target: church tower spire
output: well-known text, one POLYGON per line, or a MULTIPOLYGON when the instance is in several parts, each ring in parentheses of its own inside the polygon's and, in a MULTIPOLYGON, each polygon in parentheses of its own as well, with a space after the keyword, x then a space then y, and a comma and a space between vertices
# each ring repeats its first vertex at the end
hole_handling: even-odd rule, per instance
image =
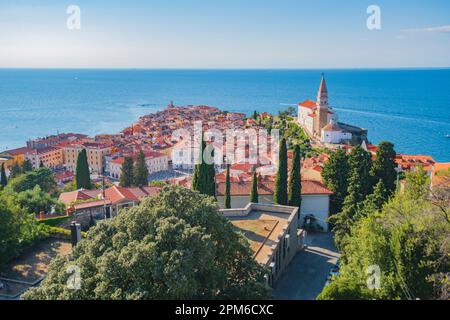
POLYGON ((322 128, 328 124, 329 107, 328 102, 328 92, 324 74, 322 72, 322 77, 317 96, 316 109, 316 114, 313 125, 314 129, 314 134, 317 136, 321 136, 322 128))
POLYGON ((320 86, 318 92, 317 98, 317 102, 318 106, 327 107, 328 107, 328 92, 324 74, 322 72, 322 76, 320 86))

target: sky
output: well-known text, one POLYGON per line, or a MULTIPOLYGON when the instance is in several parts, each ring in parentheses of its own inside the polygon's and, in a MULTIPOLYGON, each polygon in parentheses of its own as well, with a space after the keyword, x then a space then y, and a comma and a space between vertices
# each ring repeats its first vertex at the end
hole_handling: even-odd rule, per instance
POLYGON ((0 68, 251 68, 387 68, 410 67, 450 67, 450 0, 344 0, 145 0, 28 0, 0 0, 0 68), (378 5, 381 15, 381 30, 368 30, 366 22, 369 17, 366 9, 371 5, 378 5), (77 5, 81 10, 79 31, 67 29, 67 21, 70 16, 66 11, 70 5, 77 5))

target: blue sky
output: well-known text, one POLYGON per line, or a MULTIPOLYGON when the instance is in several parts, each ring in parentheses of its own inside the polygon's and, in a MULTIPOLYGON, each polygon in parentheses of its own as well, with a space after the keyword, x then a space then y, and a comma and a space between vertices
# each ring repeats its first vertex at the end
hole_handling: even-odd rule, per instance
POLYGON ((128 68, 369 68, 392 67, 450 67, 450 0, 369 0, 190 0, 108 0, 28 0, 0 0, 0 67, 92 67, 107 68, 111 67, 128 68), (367 7, 374 4, 381 8, 381 31, 371 31, 366 28, 367 7), (81 8, 81 30, 71 31, 66 28, 67 7, 74 4, 81 8))

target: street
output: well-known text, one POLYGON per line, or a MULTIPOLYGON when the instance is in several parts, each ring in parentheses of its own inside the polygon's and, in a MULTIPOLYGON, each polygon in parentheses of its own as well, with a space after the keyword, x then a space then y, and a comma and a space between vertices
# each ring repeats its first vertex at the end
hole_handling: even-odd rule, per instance
POLYGON ((318 294, 322 291, 330 271, 333 266, 337 261, 339 254, 334 246, 333 235, 330 233, 316 234, 309 234, 306 239, 307 249, 298 253, 287 268, 277 284, 273 292, 274 299, 281 300, 315 300, 318 294))

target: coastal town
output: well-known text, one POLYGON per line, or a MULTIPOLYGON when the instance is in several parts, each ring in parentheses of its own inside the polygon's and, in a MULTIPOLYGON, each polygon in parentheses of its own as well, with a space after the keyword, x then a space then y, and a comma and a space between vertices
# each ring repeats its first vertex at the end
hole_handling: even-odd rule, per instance
MULTIPOLYGON (((379 146, 371 143, 367 129, 340 122, 337 114, 329 104, 329 93, 324 75, 322 75, 316 99, 303 101, 289 111, 275 115, 264 112, 250 115, 222 110, 218 108, 204 105, 177 106, 171 101, 164 110, 140 117, 138 121, 116 134, 100 134, 92 137, 79 133, 65 133, 29 140, 22 148, 0 151, 0 165, 6 180, 14 180, 26 166, 31 171, 46 168, 51 171, 58 189, 58 201, 64 209, 60 212, 52 208, 33 213, 36 219, 42 221, 61 219, 57 226, 70 232, 73 246, 74 228, 80 228, 84 231, 105 220, 112 219, 120 215, 121 210, 138 206, 147 198, 156 196, 168 184, 194 190, 196 165, 193 160, 200 148, 187 143, 191 139, 176 134, 181 130, 191 131, 199 122, 201 133, 212 129, 223 133, 228 130, 255 131, 259 140, 259 131, 281 129, 287 140, 287 171, 292 171, 297 157, 293 141, 299 138, 304 149, 301 158, 301 199, 299 208, 275 201, 280 160, 274 150, 270 150, 264 160, 249 164, 247 155, 252 143, 249 139, 245 141, 243 156, 230 163, 225 162, 214 165, 214 196, 222 214, 247 238, 255 260, 267 269, 271 270, 265 281, 271 288, 275 288, 294 258, 308 247, 308 233, 328 234, 333 230, 329 218, 334 214, 331 203, 335 192, 323 175, 331 154, 340 150, 349 155, 356 149, 362 148, 375 161, 379 152, 379 146), (123 184, 127 162, 138 163, 140 157, 144 158, 146 183, 123 184), (85 152, 92 188, 78 188, 76 178, 81 154, 85 152), (176 160, 184 153, 189 153, 189 161, 182 163, 176 160), (257 202, 252 201, 257 194, 257 202)), ((447 182, 445 173, 450 170, 450 163, 439 163, 430 156, 396 153, 394 157, 398 188, 402 188, 405 180, 398 178, 419 168, 425 171, 432 188, 447 182)), ((33 287, 45 277, 46 271, 31 282, 2 276, 0 280, 12 287, 21 284, 23 288, 33 287)), ((26 290, 7 290, 0 287, 0 297, 16 299, 26 290)), ((337 249, 332 259, 336 263, 339 256, 337 249)), ((217 140, 206 142, 216 147, 217 140)), ((71 251, 63 244, 65 254, 71 251)), ((82 237, 75 237, 75 245, 82 237)), ((43 269, 47 270, 48 266, 44 264, 43 269)), ((227 140, 224 133, 222 139, 227 140)))

